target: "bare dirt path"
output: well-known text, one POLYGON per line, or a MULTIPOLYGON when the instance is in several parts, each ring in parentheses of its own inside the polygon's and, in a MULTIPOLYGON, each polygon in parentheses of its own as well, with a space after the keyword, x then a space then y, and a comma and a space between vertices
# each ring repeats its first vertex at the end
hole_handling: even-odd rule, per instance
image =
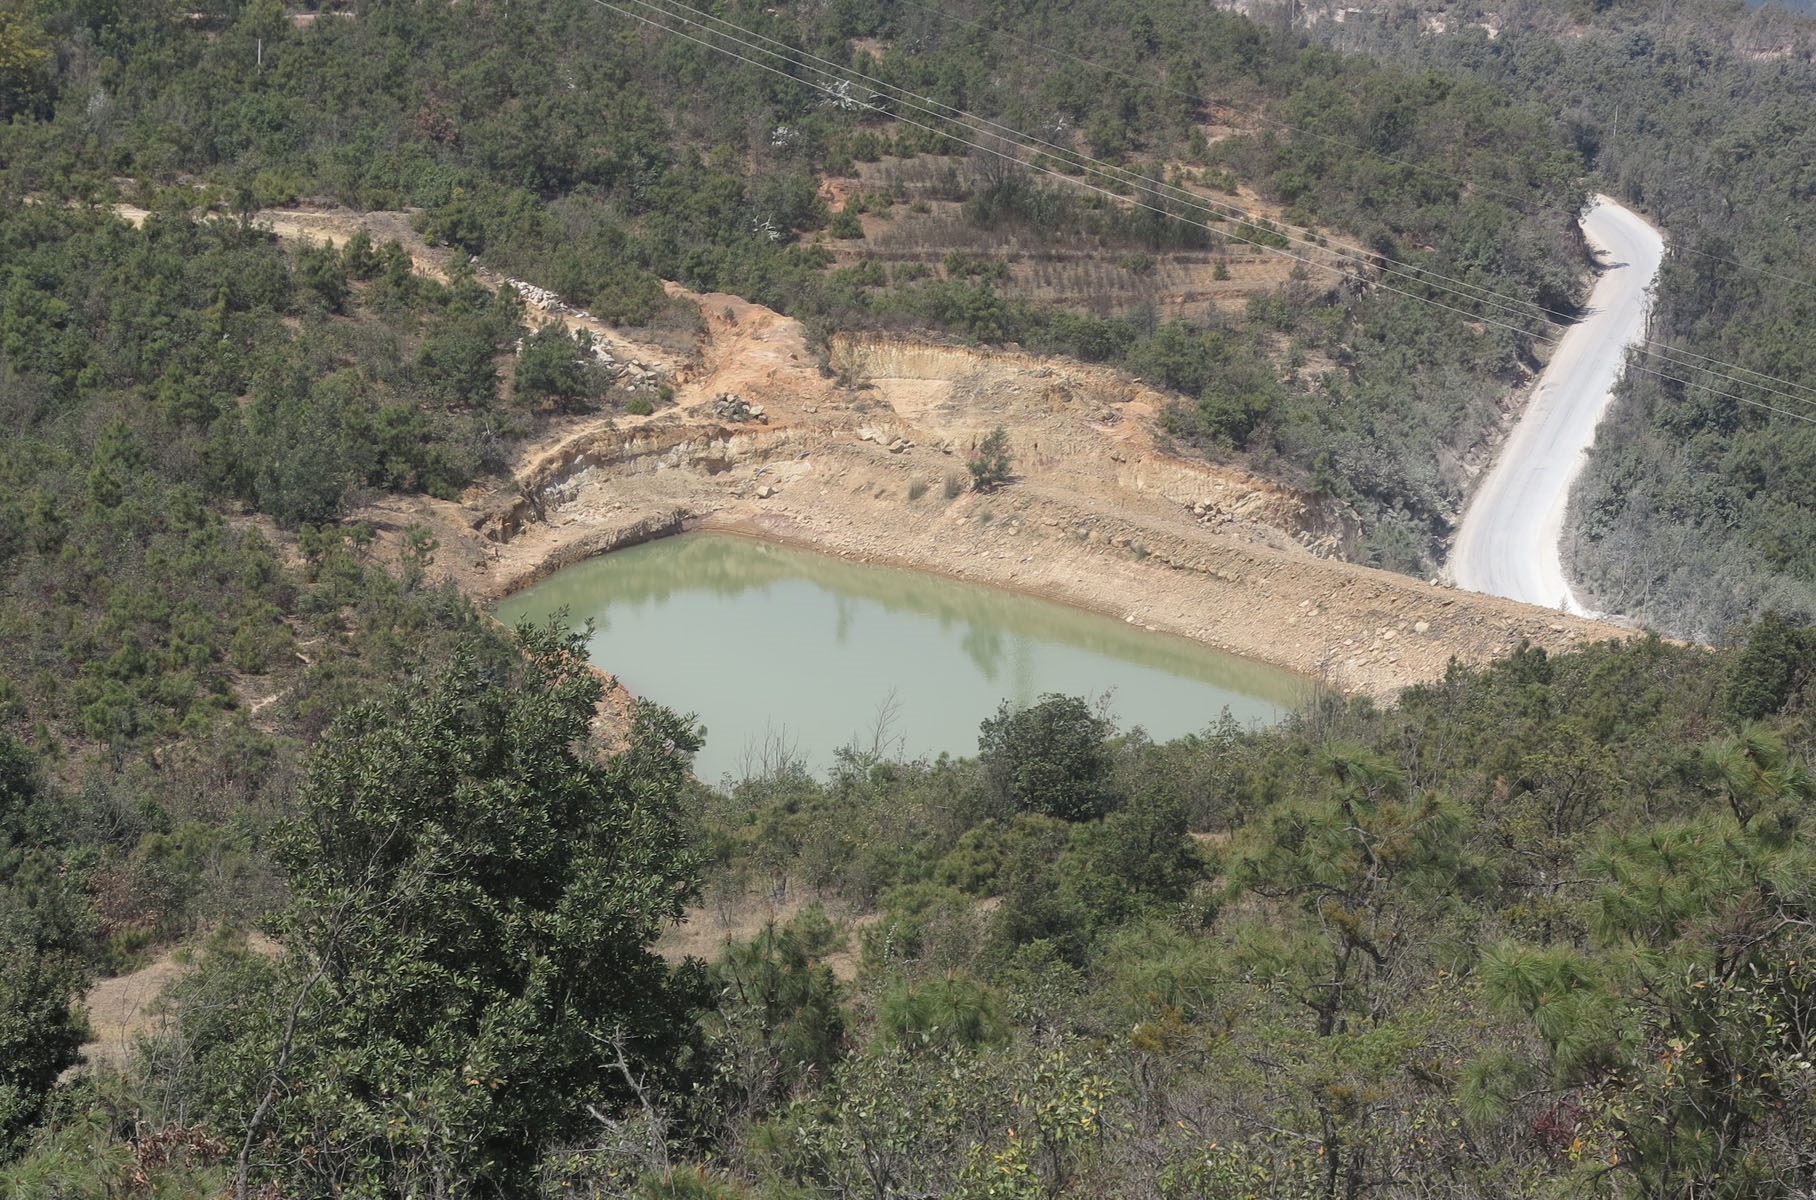
MULTIPOLYGON (((449 249, 428 246, 412 226, 408 214, 396 212, 354 212, 346 210, 266 210, 254 217, 254 224, 284 239, 325 241, 339 248, 362 229, 376 242, 396 241, 410 253, 415 272, 446 283, 453 254, 449 249)), ((474 274, 479 281, 494 289, 508 282, 524 293, 533 324, 559 323, 572 332, 585 330, 617 357, 672 370, 680 365, 667 350, 627 338, 620 331, 585 313, 561 304, 553 295, 536 286, 481 267, 474 274)))
POLYGON ((1637 214, 1602 195, 1581 224, 1603 267, 1582 320, 1567 328, 1532 393, 1520 422, 1469 502, 1448 567, 1458 586, 1584 615, 1586 611, 1563 573, 1560 545, 1571 487, 1585 465, 1629 346, 1644 338, 1652 288, 1665 251, 1662 235, 1637 214))
MULTIPOLYGON (((81 1049, 84 1066, 98 1074, 123 1071, 138 1039, 162 1029, 166 1015, 159 1002, 167 988, 193 970, 203 956, 205 939, 198 936, 185 945, 167 947, 145 966, 125 974, 97 981, 84 996, 92 1037, 81 1049)), ((246 934, 241 945, 258 955, 274 958, 284 953, 279 945, 261 933, 246 934)))
POLYGON ((139 970, 96 982, 85 997, 92 1039, 81 1048, 86 1067, 99 1074, 123 1071, 136 1039, 154 1031, 160 1023, 154 1005, 167 987, 187 972, 188 967, 179 960, 176 949, 168 950, 139 970))

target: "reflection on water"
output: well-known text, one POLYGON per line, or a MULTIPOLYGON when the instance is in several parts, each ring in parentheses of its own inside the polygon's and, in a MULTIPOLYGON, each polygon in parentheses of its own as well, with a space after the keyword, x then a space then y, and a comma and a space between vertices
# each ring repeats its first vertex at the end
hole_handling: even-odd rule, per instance
POLYGON ((1282 672, 1067 606, 916 572, 865 565, 736 537, 696 534, 631 548, 568 568, 499 605, 498 616, 508 623, 526 616, 538 622, 564 606, 574 626, 593 620, 592 659, 636 693, 699 716, 709 736, 696 768, 704 779, 740 774, 757 759, 788 743, 815 769, 829 764, 835 748, 856 741, 868 747, 881 731, 904 754, 975 753, 977 726, 1006 698, 1024 704, 1047 692, 1109 697, 1109 710, 1122 726, 1141 725, 1158 739, 1198 730, 1217 720, 1226 706, 1238 722, 1272 722, 1298 703, 1303 683, 1282 672), (878 712, 892 704, 894 716, 880 732, 878 712))

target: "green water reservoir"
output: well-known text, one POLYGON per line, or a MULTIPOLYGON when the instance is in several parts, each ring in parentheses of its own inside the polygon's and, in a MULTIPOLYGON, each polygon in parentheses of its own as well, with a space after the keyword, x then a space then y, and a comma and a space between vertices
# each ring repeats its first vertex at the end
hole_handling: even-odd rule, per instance
POLYGON ((592 620, 591 659, 637 694, 698 716, 708 733, 696 772, 710 783, 743 776, 783 750, 821 771, 843 745, 873 746, 880 731, 887 750, 906 757, 975 753, 978 725, 1006 699, 1020 705, 1052 691, 1100 700, 1121 728, 1140 725, 1158 740, 1203 729, 1228 712, 1240 723, 1272 723, 1298 706, 1307 685, 1297 676, 1112 619, 1036 598, 907 570, 865 565, 734 536, 690 534, 616 552, 564 570, 499 605, 499 619, 541 621, 564 607, 573 626, 592 620))

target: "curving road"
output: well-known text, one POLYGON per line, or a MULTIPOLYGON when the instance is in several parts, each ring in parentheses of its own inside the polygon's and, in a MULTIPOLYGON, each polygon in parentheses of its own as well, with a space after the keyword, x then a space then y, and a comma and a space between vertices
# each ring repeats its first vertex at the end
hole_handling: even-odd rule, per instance
POLYGON ((1651 288, 1665 249, 1661 235, 1636 214, 1602 195, 1580 223, 1604 270, 1593 288, 1584 317, 1564 332, 1553 357, 1535 385, 1525 413, 1467 507, 1449 562, 1450 575, 1458 587, 1587 616, 1563 575, 1559 546, 1570 488, 1584 464, 1629 345, 1644 337, 1651 288))

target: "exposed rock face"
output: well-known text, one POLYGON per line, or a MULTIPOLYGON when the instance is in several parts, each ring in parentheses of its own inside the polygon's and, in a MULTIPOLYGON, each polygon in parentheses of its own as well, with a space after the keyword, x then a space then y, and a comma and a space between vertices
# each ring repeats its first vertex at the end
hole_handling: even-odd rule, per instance
POLYGON ((761 405, 753 405, 745 398, 734 393, 721 393, 712 401, 711 408, 712 413, 721 420, 732 423, 753 423, 768 424, 768 417, 766 411, 761 405))
POLYGON ((697 514, 688 508, 676 507, 630 518, 620 523, 603 522, 554 550, 538 563, 536 569, 518 583, 520 587, 548 575, 562 568, 605 553, 680 533, 697 514))

